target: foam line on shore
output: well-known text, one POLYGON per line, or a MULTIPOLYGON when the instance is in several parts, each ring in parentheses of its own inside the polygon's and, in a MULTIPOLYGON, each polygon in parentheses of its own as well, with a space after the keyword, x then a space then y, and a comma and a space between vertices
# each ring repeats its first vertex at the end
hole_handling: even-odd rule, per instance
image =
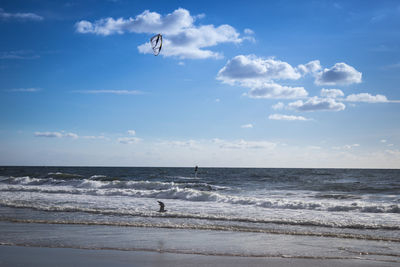
POLYGON ((27 219, 0 218, 0 221, 16 223, 54 224, 98 226, 108 226, 131 227, 156 228, 175 229, 201 230, 218 231, 250 232, 258 233, 301 236, 312 236, 330 238, 339 238, 363 240, 376 241, 400 242, 399 238, 376 237, 368 235, 353 234, 345 233, 336 233, 300 231, 289 231, 273 229, 265 229, 236 226, 214 225, 177 224, 165 224, 147 223, 129 222, 131 223, 123 222, 103 222, 83 221, 49 220, 27 219))

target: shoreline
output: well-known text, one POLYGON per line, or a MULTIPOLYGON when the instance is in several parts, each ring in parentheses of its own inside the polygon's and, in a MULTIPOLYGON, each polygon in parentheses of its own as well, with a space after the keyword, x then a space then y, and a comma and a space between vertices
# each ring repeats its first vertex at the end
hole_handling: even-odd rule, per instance
POLYGON ((211 255, 186 254, 160 251, 126 251, 105 249, 97 250, 92 249, 64 248, 58 248, 6 245, 0 245, 0 253, 2 256, 0 260, 0 266, 61 266, 118 266, 116 267, 134 266, 229 266, 236 267, 241 266, 296 266, 300 267, 313 266, 346 267, 371 266, 378 266, 387 267, 398 266, 396 262, 388 262, 360 259, 323 259, 272 257, 254 257, 211 255))
MULTIPOLYGON (((37 266, 46 266, 47 257, 53 257, 53 250, 60 254, 58 258, 63 262, 74 256, 69 253, 89 256, 98 255, 103 258, 107 254, 118 263, 118 255, 134 260, 138 258, 143 264, 137 266, 165 266, 165 264, 146 260, 145 254, 162 256, 167 261, 186 260, 186 264, 178 265, 171 263, 171 266, 198 266, 209 261, 211 265, 242 266, 260 266, 272 262, 272 266, 326 266, 367 266, 370 262, 372 266, 399 266, 399 255, 391 253, 399 248, 398 244, 389 242, 346 239, 317 236, 299 236, 261 233, 252 233, 221 231, 135 227, 88 225, 78 225, 0 222, 0 255, 11 255, 7 262, 0 261, 0 266, 24 266, 24 261, 30 258, 31 251, 39 251, 34 253, 37 261, 37 266), (237 259, 243 264, 236 264, 237 259), (22 259, 19 255, 25 255, 22 259), (188 259, 194 259, 191 263, 188 259)), ((75 264, 79 266, 87 266, 85 260, 81 258, 75 264)))

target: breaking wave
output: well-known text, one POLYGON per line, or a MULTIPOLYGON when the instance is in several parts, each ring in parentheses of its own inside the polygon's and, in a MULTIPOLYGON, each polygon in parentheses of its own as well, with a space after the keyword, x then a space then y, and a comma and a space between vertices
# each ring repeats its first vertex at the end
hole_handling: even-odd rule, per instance
MULTIPOLYGON (((60 206, 49 206, 37 204, 33 204, 28 202, 19 202, 17 203, 0 200, 0 205, 15 208, 28 208, 42 211, 71 212, 82 212, 92 214, 118 216, 130 216, 146 218, 160 218, 183 219, 190 219, 210 221, 231 222, 235 223, 266 224, 301 226, 313 226, 331 228, 362 229, 379 230, 377 229, 392 230, 400 230, 400 226, 390 225, 367 224, 349 223, 322 222, 313 220, 285 219, 280 220, 275 218, 271 220, 259 218, 239 217, 220 214, 221 215, 203 214, 193 214, 174 212, 170 212, 162 214, 157 212, 149 211, 117 210, 113 209, 88 208, 68 206, 64 207, 60 206)), ((94 224, 99 223, 97 224, 108 223, 118 225, 124 224, 133 226, 138 222, 116 222, 108 221, 106 222, 90 222, 94 224)), ((253 231, 259 231, 264 228, 250 227, 243 227, 235 225, 229 225, 228 227, 237 227, 245 229, 253 229, 253 231)), ((3 220, 7 221, 14 220, 25 220, 23 219, 15 219, 4 217, 0 217, 0 221, 3 220)), ((215 224, 204 224, 213 227, 216 225, 215 224)), ((400 239, 393 238, 398 242, 400 242, 400 239)), ((201 227, 203 224, 202 224, 197 227, 201 227)))
POLYGON ((177 199, 186 201, 203 202, 211 202, 226 203, 236 205, 248 205, 265 208, 276 209, 309 210, 315 210, 335 212, 389 213, 400 213, 400 208, 399 204, 379 203, 369 203, 360 201, 350 196, 346 196, 346 200, 356 200, 354 201, 329 201, 330 198, 339 199, 341 200, 345 198, 337 195, 317 195, 315 199, 275 198, 248 197, 229 194, 229 187, 218 186, 205 183, 183 183, 148 181, 107 181, 87 179, 82 179, 62 180, 50 178, 45 179, 26 177, 10 177, 0 183, 0 191, 17 192, 33 192, 47 194, 73 194, 99 196, 122 196, 140 198, 171 199, 177 199), (322 198, 328 198, 324 202, 322 198))

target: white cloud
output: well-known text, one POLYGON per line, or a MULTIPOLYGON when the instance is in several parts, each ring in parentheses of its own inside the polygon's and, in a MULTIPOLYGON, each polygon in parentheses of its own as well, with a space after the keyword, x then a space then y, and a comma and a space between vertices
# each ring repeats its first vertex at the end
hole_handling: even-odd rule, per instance
POLYGON ((145 33, 152 33, 175 34, 186 28, 190 27, 194 21, 194 19, 189 12, 190 11, 180 8, 171 13, 163 17, 158 13, 147 10, 133 18, 124 19, 122 18, 115 19, 110 17, 108 18, 98 20, 93 23, 83 20, 76 23, 76 30, 80 33, 91 33, 101 35, 121 34, 126 32, 145 33))
POLYGON ((232 141, 228 141, 216 138, 217 139, 213 139, 213 143, 217 144, 220 148, 229 149, 273 149, 276 147, 276 143, 274 143, 266 141, 248 141, 241 139, 242 140, 232 141))
POLYGON ((134 130, 128 130, 127 133, 132 136, 136 135, 136 131, 134 130))
POLYGON ((16 89, 12 89, 6 90, 9 92, 37 92, 42 90, 39 88, 18 88, 16 89))
MULTIPOLYGON (((219 70, 216 79, 233 86, 235 85, 250 88, 250 90, 246 95, 253 98, 302 98, 307 97, 308 93, 303 86, 286 86, 278 84, 276 80, 297 80, 308 74, 312 74, 315 78, 315 83, 319 85, 328 85, 360 83, 362 74, 350 66, 344 63, 337 63, 331 68, 322 70, 319 59, 311 61, 306 64, 301 64, 296 67, 292 67, 289 63, 271 58, 261 58, 254 55, 238 55, 227 62, 225 66, 219 70)), ((321 96, 328 98, 336 98, 344 95, 342 91, 338 89, 322 89, 321 96)), ((324 101, 318 100, 320 106, 325 102, 329 104, 327 109, 332 110, 344 110, 344 104, 329 100, 324 101)), ((315 99, 307 103, 316 102, 315 99)))
POLYGON ((346 97, 346 101, 355 102, 366 102, 373 103, 384 102, 388 102, 388 98, 387 100, 386 96, 377 94, 375 96, 368 93, 362 93, 358 94, 353 94, 349 95, 346 97))
POLYGON ((247 28, 245 29, 244 30, 245 37, 244 35, 243 40, 245 40, 249 41, 253 43, 257 42, 256 41, 253 35, 254 35, 254 31, 250 29, 247 28))
POLYGON ((43 17, 33 13, 9 13, 5 12, 1 7, 0 9, 0 19, 7 20, 25 20, 36 21, 40 21, 44 19, 43 17))
POLYGON ((361 83, 362 77, 362 73, 357 71, 356 69, 350 66, 345 63, 336 63, 332 68, 328 69, 326 68, 322 71, 317 74, 315 82, 318 85, 335 85, 342 84, 347 85, 345 84, 361 83))
POLYGON ((199 142, 194 140, 193 140, 189 139, 191 140, 186 140, 180 141, 182 140, 163 141, 158 144, 163 145, 178 147, 189 148, 199 148, 199 142))
POLYGON ((63 137, 67 137, 75 139, 79 138, 79 136, 77 134, 73 133, 65 133, 64 132, 63 137))
POLYGON ((253 55, 238 55, 227 62, 225 66, 218 72, 217 79, 225 83, 232 85, 237 85, 249 88, 251 89, 246 95, 252 98, 299 98, 306 97, 308 94, 306 90, 302 87, 297 87, 283 86, 274 82, 274 80, 296 80, 302 77, 300 73, 288 63, 270 58, 268 59, 259 58, 253 55))
POLYGON ((118 138, 118 142, 124 144, 134 144, 139 143, 142 139, 135 137, 121 137, 123 138, 118 138))
POLYGON ((138 95, 143 94, 143 92, 136 90, 82 90, 78 91, 74 91, 74 92, 86 94, 108 94, 125 95, 138 95))
POLYGON ((259 58, 253 55, 239 55, 228 61, 226 65, 218 72, 217 79, 229 84, 233 85, 237 83, 242 84, 258 84, 261 82, 271 82, 272 80, 285 79, 297 80, 302 76, 288 63, 270 58, 268 59, 259 58))
POLYGON ((199 14, 193 17, 196 19, 202 19, 206 17, 207 16, 203 13, 199 14))
POLYGON ((268 117, 271 120, 279 120, 296 121, 294 120, 304 121, 311 120, 301 116, 286 115, 280 114, 273 114, 268 117))
POLYGON ((337 146, 332 148, 336 150, 341 150, 343 149, 348 150, 352 149, 356 147, 360 147, 360 145, 358 144, 349 144, 351 145, 337 146))
POLYGON ((320 94, 322 97, 333 98, 343 97, 344 95, 343 91, 339 89, 324 89, 323 87, 320 94))
POLYGON ((28 50, 17 50, 19 51, 14 51, 0 52, 0 59, 19 59, 24 60, 37 59, 41 57, 32 51, 28 50))
POLYGON ((221 101, 218 97, 217 99, 216 97, 215 102, 220 102, 221 101))
POLYGON ((330 98, 323 98, 313 97, 304 102, 301 100, 296 101, 288 104, 288 107, 294 109, 298 111, 325 111, 323 110, 332 111, 340 111, 345 109, 345 105, 342 103, 336 102, 334 99, 330 98))
POLYGON ((64 138, 64 137, 76 139, 80 137, 78 135, 74 133, 56 132, 36 132, 33 134, 37 137, 55 138, 64 138))
POLYGON ((357 144, 353 144, 351 145, 345 145, 344 148, 349 149, 351 149, 355 147, 359 147, 361 145, 357 144))
MULTIPOLYGON (((238 36, 241 36, 232 26, 224 24, 217 27, 213 25, 194 25, 197 16, 191 16, 188 10, 180 8, 167 15, 163 16, 155 12, 151 12, 147 10, 133 18, 126 19, 122 18, 115 19, 111 18, 100 19, 92 23, 88 21, 83 20, 76 23, 76 31, 80 33, 90 33, 105 36, 115 34, 122 34, 126 32, 156 34, 161 33, 163 36, 163 47, 160 55, 167 56, 174 56, 180 58, 191 58, 195 59, 206 58, 222 58, 221 54, 204 48, 215 46, 221 43, 240 43, 244 40, 238 36)), ((138 47, 139 52, 144 53, 153 53, 148 41, 138 47)))
POLYGON ((248 35, 253 35, 254 33, 254 31, 248 28, 246 28, 245 30, 244 28, 244 33, 248 35))
POLYGON ((381 143, 386 143, 388 141, 385 139, 380 140, 381 143))
POLYGON ((321 70, 320 60, 313 60, 306 64, 301 64, 297 66, 297 70, 303 75, 307 74, 309 73, 314 74, 321 70))
POLYGON ((251 88, 247 95, 251 98, 285 98, 289 99, 296 98, 302 98, 307 96, 308 94, 306 90, 302 87, 292 87, 284 86, 274 83, 265 83, 252 87, 254 88, 251 88))
POLYGON ((253 124, 243 124, 245 125, 241 125, 241 128, 253 128, 253 124))
POLYGON ((272 109, 276 110, 280 110, 284 108, 285 107, 284 103, 280 102, 278 102, 278 103, 272 106, 272 109))
POLYGON ((82 136, 83 139, 96 140, 108 140, 110 139, 102 135, 100 136, 82 136))
POLYGON ((58 132, 36 132, 33 134, 37 137, 50 137, 54 138, 52 137, 60 138, 64 135, 63 134, 58 132))

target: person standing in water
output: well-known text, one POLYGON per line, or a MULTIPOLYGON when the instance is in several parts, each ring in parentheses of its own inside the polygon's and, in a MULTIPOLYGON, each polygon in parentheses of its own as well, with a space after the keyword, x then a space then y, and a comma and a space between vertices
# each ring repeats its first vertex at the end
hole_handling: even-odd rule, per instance
POLYGON ((195 170, 195 178, 197 178, 198 167, 196 164, 195 168, 194 172, 195 170))

